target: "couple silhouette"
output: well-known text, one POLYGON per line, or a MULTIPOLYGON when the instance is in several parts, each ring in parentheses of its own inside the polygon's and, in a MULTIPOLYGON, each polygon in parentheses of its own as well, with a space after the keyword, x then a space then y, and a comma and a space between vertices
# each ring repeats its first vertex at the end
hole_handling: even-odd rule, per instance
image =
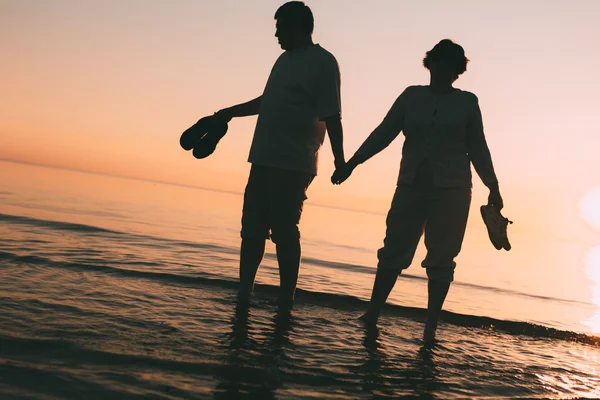
POLYGON ((291 309, 297 284, 301 257, 301 246, 299 225, 307 190, 317 173, 318 153, 327 132, 337 168, 330 180, 337 185, 348 179, 356 168, 384 149, 402 132, 405 136, 397 186, 386 221, 387 227, 383 246, 378 252, 378 266, 368 310, 359 319, 369 326, 375 324, 399 274, 410 266, 420 239, 424 235, 427 254, 422 264, 428 275, 428 311, 423 337, 425 344, 434 342, 439 316, 453 278, 456 265, 454 259, 460 252, 469 212, 472 184, 471 163, 489 191, 488 206, 500 212, 503 202, 485 136, 477 97, 472 93, 455 88, 453 84, 466 69, 468 61, 461 46, 448 39, 441 40, 424 56, 423 65, 430 73, 429 85, 409 86, 400 94, 379 126, 375 128, 352 157, 346 161, 343 145, 339 66, 334 56, 312 40, 314 21, 310 8, 301 1, 291 1, 281 6, 275 13, 277 40, 284 51, 274 64, 262 95, 248 102, 222 109, 211 116, 214 125, 220 126, 221 137, 226 131, 226 125, 232 118, 259 115, 248 160, 252 164, 245 192, 242 218, 240 262, 240 298, 248 297, 253 291, 256 274, 264 255, 266 239, 275 242, 280 276, 279 306, 291 309))

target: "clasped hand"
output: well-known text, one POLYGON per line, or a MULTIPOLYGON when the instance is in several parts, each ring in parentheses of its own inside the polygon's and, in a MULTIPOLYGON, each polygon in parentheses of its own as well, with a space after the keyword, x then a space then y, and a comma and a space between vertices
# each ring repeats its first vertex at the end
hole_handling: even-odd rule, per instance
POLYGON ((350 159, 349 161, 340 165, 336 165, 336 169, 331 178, 331 182, 335 185, 339 185, 348 179, 351 174, 356 167, 358 165, 354 159, 350 159))

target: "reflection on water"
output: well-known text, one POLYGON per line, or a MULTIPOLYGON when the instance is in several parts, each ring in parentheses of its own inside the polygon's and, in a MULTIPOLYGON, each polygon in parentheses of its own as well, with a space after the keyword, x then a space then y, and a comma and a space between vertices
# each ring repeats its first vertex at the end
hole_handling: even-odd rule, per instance
POLYGON ((365 361, 360 369, 362 388, 375 398, 386 397, 392 398, 399 395, 416 395, 420 398, 434 398, 436 393, 443 389, 447 389, 447 386, 439 381, 437 368, 435 360, 436 356, 435 348, 431 349, 421 346, 415 354, 405 359, 387 356, 385 347, 382 343, 380 329, 375 326, 367 326, 364 331, 363 345, 365 350, 365 361))
POLYGON ((356 356, 360 361, 358 365, 351 367, 348 375, 340 377, 333 373, 324 376, 329 368, 334 370, 338 367, 328 365, 307 367, 304 360, 297 358, 296 350, 302 347, 303 341, 291 340, 291 335, 298 327, 300 335, 307 334, 306 327, 300 325, 289 310, 273 307, 274 313, 271 319, 265 319, 262 312, 257 313, 251 303, 238 298, 233 306, 229 332, 222 337, 221 346, 226 354, 225 362, 217 370, 214 377, 218 382, 215 387, 214 397, 220 399, 275 399, 283 395, 302 396, 301 392, 286 386, 285 382, 306 381, 318 385, 344 384, 356 387, 357 392, 372 398, 393 398, 404 395, 418 396, 422 398, 435 398, 437 392, 447 392, 452 385, 440 379, 436 359, 438 349, 427 349, 414 343, 413 351, 398 354, 394 347, 384 343, 384 336, 389 336, 391 332, 383 332, 377 327, 358 328, 357 339, 362 335, 362 350, 357 349, 356 356), (315 375, 315 368, 321 371, 315 375))
MULTIPOLYGON (((215 387, 214 397, 218 399, 274 399, 284 395, 309 395, 310 391, 301 391, 285 386, 285 382, 305 381, 312 384, 327 386, 334 384, 355 386, 358 393, 366 394, 374 398, 393 398, 405 394, 416 395, 422 398, 434 398, 437 391, 447 390, 448 386, 439 380, 435 359, 437 350, 415 346, 416 351, 405 357, 387 355, 379 327, 368 327, 363 329, 362 350, 355 355, 361 360, 358 366, 352 367, 347 376, 341 377, 332 372, 327 375, 327 368, 340 369, 329 365, 307 367, 304 360, 298 358, 294 350, 302 347, 302 341, 295 342, 289 337, 299 323, 294 317, 292 312, 286 309, 274 307, 274 314, 270 320, 255 314, 249 302, 238 298, 233 306, 229 332, 222 338, 221 345, 226 354, 225 362, 217 370, 214 377, 218 382, 215 387)), ((303 333, 308 334, 305 327, 298 327, 303 333)))
POLYGON ((271 326, 261 333, 254 329, 251 319, 250 303, 246 299, 237 298, 234 307, 234 314, 231 319, 231 332, 226 336, 223 345, 227 352, 227 361, 218 371, 215 377, 219 382, 216 386, 214 396, 218 399, 275 399, 275 390, 283 385, 283 373, 280 369, 281 360, 285 358, 284 349, 289 343, 289 333, 293 323, 293 318, 290 310, 278 308, 271 322, 271 326), (254 332, 260 336, 266 332, 271 332, 263 344, 253 336, 254 332))

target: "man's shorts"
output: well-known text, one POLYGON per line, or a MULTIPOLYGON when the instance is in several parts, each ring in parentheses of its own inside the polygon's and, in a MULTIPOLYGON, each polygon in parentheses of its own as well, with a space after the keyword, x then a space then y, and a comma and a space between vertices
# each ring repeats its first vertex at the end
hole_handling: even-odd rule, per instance
POLYGON ((270 239, 275 243, 290 240, 297 240, 301 237, 298 227, 303 208, 303 203, 307 199, 306 190, 314 178, 312 174, 304 172, 272 168, 253 164, 250 173, 244 196, 241 237, 245 239, 270 239))

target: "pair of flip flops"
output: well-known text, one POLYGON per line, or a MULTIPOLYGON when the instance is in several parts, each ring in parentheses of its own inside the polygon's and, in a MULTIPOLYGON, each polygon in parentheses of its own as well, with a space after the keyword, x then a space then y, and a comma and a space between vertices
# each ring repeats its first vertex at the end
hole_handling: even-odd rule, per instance
POLYGON ((487 229, 489 237, 492 243, 497 250, 506 249, 508 252, 511 248, 507 235, 507 225, 514 223, 500 213, 500 212, 494 205, 488 204, 480 207, 482 217, 487 229))
POLYGON ((192 154, 199 159, 206 158, 214 152, 218 143, 226 133, 228 129, 228 122, 214 115, 200 118, 199 121, 182 133, 180 140, 180 144, 183 149, 187 151, 192 150, 192 154))

